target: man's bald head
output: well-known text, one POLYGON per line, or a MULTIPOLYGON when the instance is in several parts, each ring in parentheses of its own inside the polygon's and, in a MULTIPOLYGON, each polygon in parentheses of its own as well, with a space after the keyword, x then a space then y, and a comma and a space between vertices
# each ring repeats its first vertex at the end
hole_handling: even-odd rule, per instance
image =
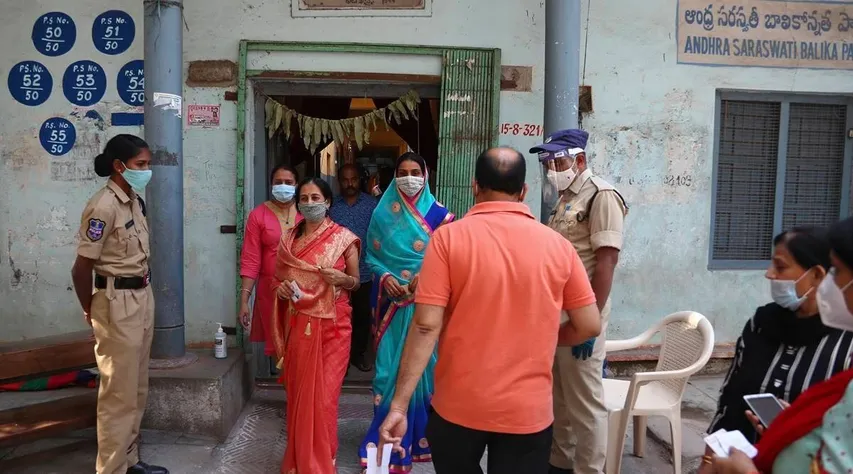
POLYGON ((475 180, 481 191, 490 191, 511 196, 519 196, 525 189, 526 163, 524 156, 516 150, 508 147, 499 147, 486 150, 477 158, 475 170, 475 180))

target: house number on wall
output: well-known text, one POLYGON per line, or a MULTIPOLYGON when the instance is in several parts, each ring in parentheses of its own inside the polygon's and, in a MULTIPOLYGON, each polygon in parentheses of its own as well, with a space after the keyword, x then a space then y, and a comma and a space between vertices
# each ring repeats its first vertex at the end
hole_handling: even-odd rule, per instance
POLYGON ((664 180, 664 184, 668 186, 675 187, 681 187, 683 186, 688 187, 692 186, 693 182, 693 176, 688 174, 683 174, 681 175, 667 175, 664 180))
POLYGON ((542 134, 542 125, 519 123, 502 123, 500 131, 502 135, 541 136, 542 134))

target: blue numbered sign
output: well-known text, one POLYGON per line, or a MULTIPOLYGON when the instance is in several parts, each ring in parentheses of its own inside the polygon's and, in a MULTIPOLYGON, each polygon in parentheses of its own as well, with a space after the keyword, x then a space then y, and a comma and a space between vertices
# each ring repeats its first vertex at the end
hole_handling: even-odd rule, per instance
POLYGON ((119 72, 116 82, 119 96, 127 104, 133 106, 143 106, 144 102, 144 72, 143 70, 144 60, 134 60, 123 66, 119 72))
POLYGON ((66 70, 63 77, 63 89, 65 97, 73 104, 79 106, 90 106, 95 104, 103 98, 106 90, 106 76, 102 67, 93 61, 83 60, 71 64, 66 70))
POLYGON ((42 105, 49 97, 53 88, 52 76, 44 65, 35 61, 24 61, 17 64, 10 69, 8 80, 8 87, 13 98, 24 105, 31 106, 42 105))
POLYGON ((74 145, 76 140, 76 130, 72 123, 64 118, 54 117, 45 121, 41 127, 39 134, 40 143, 47 152, 55 156, 61 156, 69 152, 74 145))
POLYGON ((92 34, 95 47, 102 53, 110 55, 118 55, 128 50, 134 40, 135 34, 135 25, 131 16, 125 12, 116 10, 112 10, 99 15, 95 20, 93 25, 92 34))
POLYGON ((37 19, 33 27, 32 38, 33 43, 36 49, 44 55, 53 57, 62 55, 70 51, 75 44, 77 31, 75 24, 70 16, 61 12, 51 12, 43 15, 37 19))

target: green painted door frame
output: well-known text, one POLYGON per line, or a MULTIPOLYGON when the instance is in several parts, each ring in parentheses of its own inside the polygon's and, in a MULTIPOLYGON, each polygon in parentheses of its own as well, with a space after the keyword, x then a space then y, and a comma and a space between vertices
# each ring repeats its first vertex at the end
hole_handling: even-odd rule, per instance
MULTIPOLYGON (((418 46, 379 44, 279 42, 241 40, 239 47, 236 161, 237 159, 235 200, 237 269, 244 237, 246 213, 244 205, 245 183, 246 134, 253 131, 246 131, 247 93, 247 80, 263 71, 248 70, 247 60, 250 52, 302 52, 388 54, 438 56, 442 58, 442 75, 439 124, 439 166, 437 180, 438 199, 460 217, 474 202, 469 188, 477 155, 484 149, 498 144, 499 131, 501 60, 500 49, 430 46, 418 46)), ((238 271, 237 284, 238 306, 241 284, 238 271)), ((242 344, 242 328, 238 323, 238 337, 242 344)))

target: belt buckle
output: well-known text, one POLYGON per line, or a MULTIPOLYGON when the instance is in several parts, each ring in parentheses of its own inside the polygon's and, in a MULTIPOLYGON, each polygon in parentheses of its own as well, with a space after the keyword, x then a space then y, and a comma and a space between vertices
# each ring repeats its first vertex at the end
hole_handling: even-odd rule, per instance
POLYGON ((147 272, 143 278, 143 282, 145 286, 147 286, 149 285, 151 280, 151 276, 150 272, 147 272))

